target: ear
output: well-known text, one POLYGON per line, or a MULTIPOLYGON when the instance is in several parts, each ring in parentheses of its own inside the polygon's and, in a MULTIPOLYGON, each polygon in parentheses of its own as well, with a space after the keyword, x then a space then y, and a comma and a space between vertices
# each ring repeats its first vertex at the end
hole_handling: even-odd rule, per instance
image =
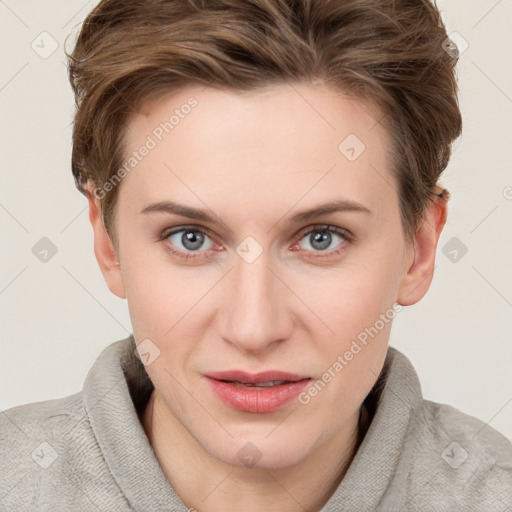
POLYGON ((93 229, 94 237, 94 252, 105 281, 111 292, 120 298, 126 298, 126 295, 122 278, 120 263, 114 246, 104 226, 100 199, 95 196, 93 191, 94 189, 92 186, 88 191, 87 197, 89 205, 89 218, 93 229))
POLYGON ((427 292, 433 279, 436 251, 439 238, 442 230, 446 222, 447 214, 447 202, 450 194, 445 190, 441 197, 435 197, 425 215, 422 224, 416 233, 413 244, 409 246, 407 259, 409 267, 402 279, 399 290, 397 301, 401 305, 406 306, 414 304, 421 300, 427 292))

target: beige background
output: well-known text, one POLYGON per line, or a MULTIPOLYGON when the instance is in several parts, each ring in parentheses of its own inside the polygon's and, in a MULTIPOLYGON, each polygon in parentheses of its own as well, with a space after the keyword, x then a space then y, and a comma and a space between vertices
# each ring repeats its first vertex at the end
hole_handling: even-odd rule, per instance
MULTIPOLYGON (((73 99, 67 79, 63 46, 65 37, 80 23, 97 1, 65 0, 0 0, 0 43, 3 51, 0 72, 0 226, 1 232, 0 271, 0 410, 15 405, 65 396, 79 391, 89 368, 105 346, 128 335, 131 329, 126 303, 113 296, 105 285, 94 257, 92 234, 88 221, 85 198, 75 190, 70 167, 70 142, 73 99), (49 237, 59 252, 44 264, 31 251, 42 237, 49 237), (59 47, 44 59, 39 54, 50 51, 52 38, 59 47)), ((456 31, 469 44, 458 65, 465 130, 443 179, 452 196, 448 223, 441 237, 434 280, 428 295, 418 304, 407 308, 395 318, 390 343, 407 354, 417 369, 427 399, 450 404, 480 418, 512 439, 512 170, 510 152, 512 145, 512 30, 512 0, 445 0, 438 2, 450 31, 456 31), (468 252, 453 263, 448 242, 466 245, 468 252)))

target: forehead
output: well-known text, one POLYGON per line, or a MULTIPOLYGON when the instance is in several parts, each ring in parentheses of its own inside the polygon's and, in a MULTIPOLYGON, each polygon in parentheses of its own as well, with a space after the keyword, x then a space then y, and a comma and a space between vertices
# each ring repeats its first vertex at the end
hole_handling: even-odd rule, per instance
POLYGON ((143 105, 130 121, 125 141, 126 159, 145 146, 149 147, 122 184, 139 204, 165 199, 165 191, 185 194, 197 207, 199 197, 229 196, 231 202, 243 206, 247 200, 255 201, 262 207, 274 205, 277 196, 288 206, 306 195, 311 202, 337 187, 343 197, 355 196, 362 202, 373 202, 384 192, 393 195, 387 162, 390 144, 387 132, 379 121, 383 116, 376 105, 325 86, 296 83, 275 85, 249 92, 193 87, 167 95, 143 105))

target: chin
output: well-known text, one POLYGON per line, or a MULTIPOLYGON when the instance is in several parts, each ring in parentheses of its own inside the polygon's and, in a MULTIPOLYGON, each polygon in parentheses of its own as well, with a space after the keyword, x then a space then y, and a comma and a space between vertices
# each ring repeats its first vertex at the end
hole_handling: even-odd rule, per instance
POLYGON ((280 436, 273 432, 269 437, 269 429, 259 432, 255 432, 251 435, 238 436, 234 435, 233 438, 226 439, 224 443, 213 440, 206 447, 203 443, 203 448, 218 460, 231 466, 258 469, 256 468, 278 469, 292 466, 303 460, 314 447, 305 443, 306 439, 295 439, 290 443, 290 436, 280 436))

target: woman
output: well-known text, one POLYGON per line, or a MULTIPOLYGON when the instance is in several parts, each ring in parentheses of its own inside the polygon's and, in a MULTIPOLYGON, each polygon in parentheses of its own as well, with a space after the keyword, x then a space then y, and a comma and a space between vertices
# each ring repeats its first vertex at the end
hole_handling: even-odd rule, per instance
POLYGON ((449 193, 438 183, 461 127, 454 70, 456 60, 437 9, 426 0, 329 0, 210 0, 104 0, 87 16, 68 64, 77 103, 73 135, 73 171, 78 189, 87 196, 97 260, 110 291, 128 302, 134 335, 108 346, 91 369, 82 392, 62 399, 16 407, 3 414, 5 489, 2 493, 4 510, 174 510, 221 511, 508 510, 512 505, 512 444, 488 425, 451 407, 424 400, 415 371, 406 357, 388 345, 392 321, 402 308, 422 300, 432 281, 437 243, 446 220, 449 193))

